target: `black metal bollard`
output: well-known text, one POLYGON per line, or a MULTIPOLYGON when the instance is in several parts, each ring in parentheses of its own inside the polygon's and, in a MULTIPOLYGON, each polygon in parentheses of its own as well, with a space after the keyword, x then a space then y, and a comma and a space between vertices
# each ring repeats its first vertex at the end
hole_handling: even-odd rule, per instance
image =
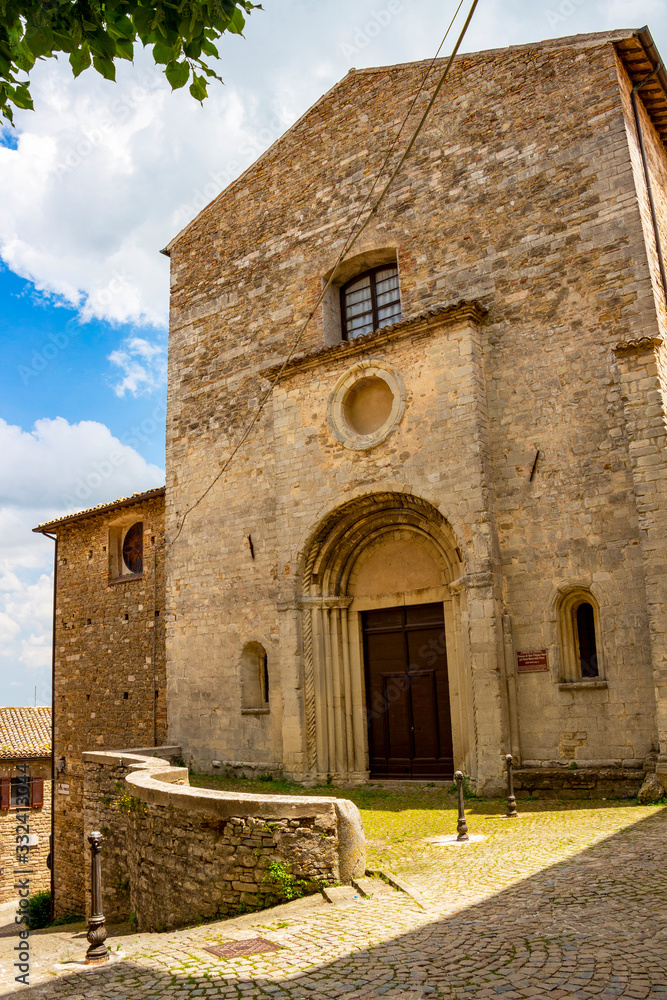
POLYGON ((506 818, 518 818, 518 814, 516 806, 516 798, 514 793, 513 776, 513 755, 508 753, 505 757, 507 770, 507 786, 508 790, 507 799, 507 810, 506 818))
POLYGON ((87 938, 89 945, 86 955, 86 964, 95 964, 109 961, 109 954, 105 944, 107 933, 105 925, 105 918, 102 912, 101 889, 101 861, 100 857, 101 845, 104 839, 101 833, 94 830, 88 837, 88 841, 91 846, 91 912, 88 922, 87 938))
POLYGON ((469 840, 469 836, 464 807, 463 784, 464 774, 459 770, 455 772, 455 780, 457 784, 458 804, 457 839, 460 842, 469 840))

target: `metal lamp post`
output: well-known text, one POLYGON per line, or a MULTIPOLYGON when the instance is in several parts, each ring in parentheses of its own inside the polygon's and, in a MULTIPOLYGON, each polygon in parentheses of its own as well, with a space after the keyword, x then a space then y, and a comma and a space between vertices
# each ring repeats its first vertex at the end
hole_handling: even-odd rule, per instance
POLYGON ((101 867, 101 861, 100 854, 103 837, 100 831, 94 831, 88 836, 91 852, 91 912, 88 922, 87 938, 89 945, 86 955, 86 964, 99 964, 109 960, 109 954, 105 942, 107 935, 105 924, 105 918, 102 912, 101 867))

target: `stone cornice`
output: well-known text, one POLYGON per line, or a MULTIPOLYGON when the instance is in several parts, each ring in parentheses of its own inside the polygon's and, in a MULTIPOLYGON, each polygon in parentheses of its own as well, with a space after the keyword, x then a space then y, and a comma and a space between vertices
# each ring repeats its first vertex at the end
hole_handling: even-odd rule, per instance
POLYGON ((404 337, 424 335, 435 327, 449 326, 466 321, 480 324, 487 312, 477 301, 462 301, 454 305, 436 308, 417 316, 380 329, 351 341, 344 341, 332 346, 321 348, 313 352, 295 357, 283 368, 283 364, 275 364, 262 370, 261 375, 268 380, 280 375, 282 379, 298 372, 318 367, 325 361, 335 362, 352 358, 404 337))
POLYGON ((663 344, 663 339, 660 337, 645 337, 617 344, 613 349, 615 353, 638 353, 655 349, 663 344))

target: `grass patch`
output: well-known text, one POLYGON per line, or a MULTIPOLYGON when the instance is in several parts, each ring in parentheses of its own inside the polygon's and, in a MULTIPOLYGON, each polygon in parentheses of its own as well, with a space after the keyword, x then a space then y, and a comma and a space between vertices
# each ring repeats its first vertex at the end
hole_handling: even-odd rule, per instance
POLYGON ((29 897, 28 902, 28 909, 27 913, 29 930, 35 930, 40 929, 48 926, 50 922, 50 901, 51 895, 49 890, 36 893, 29 897))
MULTIPOLYGON (((270 788, 271 794, 338 797, 348 799, 356 804, 360 811, 367 842, 367 867, 399 871, 414 871, 442 856, 442 850, 425 843, 425 838, 456 833, 457 809, 454 788, 424 784, 369 784, 346 788, 324 785, 308 787, 274 778, 270 788)), ((521 821, 505 821, 506 799, 475 798, 466 800, 466 813, 470 832, 486 836, 486 842, 471 849, 485 853, 510 846, 519 830, 533 844, 543 845, 547 853, 581 847, 605 831, 610 833, 627 823, 638 820, 636 800, 519 799, 517 805, 521 821)), ((192 786, 228 791, 268 793, 266 781, 192 773, 190 779, 192 786)), ((660 807, 645 807, 640 810, 647 813, 660 807)))

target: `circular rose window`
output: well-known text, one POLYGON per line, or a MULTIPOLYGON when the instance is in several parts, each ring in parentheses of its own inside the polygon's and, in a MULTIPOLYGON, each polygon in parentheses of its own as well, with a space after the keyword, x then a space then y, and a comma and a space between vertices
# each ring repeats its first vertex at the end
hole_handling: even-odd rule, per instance
POLYGON ((405 391, 401 377, 382 361, 368 360, 355 365, 339 379, 329 399, 328 414, 329 425, 336 438, 347 447, 363 450, 373 447, 384 440, 401 418, 405 402, 405 391))

